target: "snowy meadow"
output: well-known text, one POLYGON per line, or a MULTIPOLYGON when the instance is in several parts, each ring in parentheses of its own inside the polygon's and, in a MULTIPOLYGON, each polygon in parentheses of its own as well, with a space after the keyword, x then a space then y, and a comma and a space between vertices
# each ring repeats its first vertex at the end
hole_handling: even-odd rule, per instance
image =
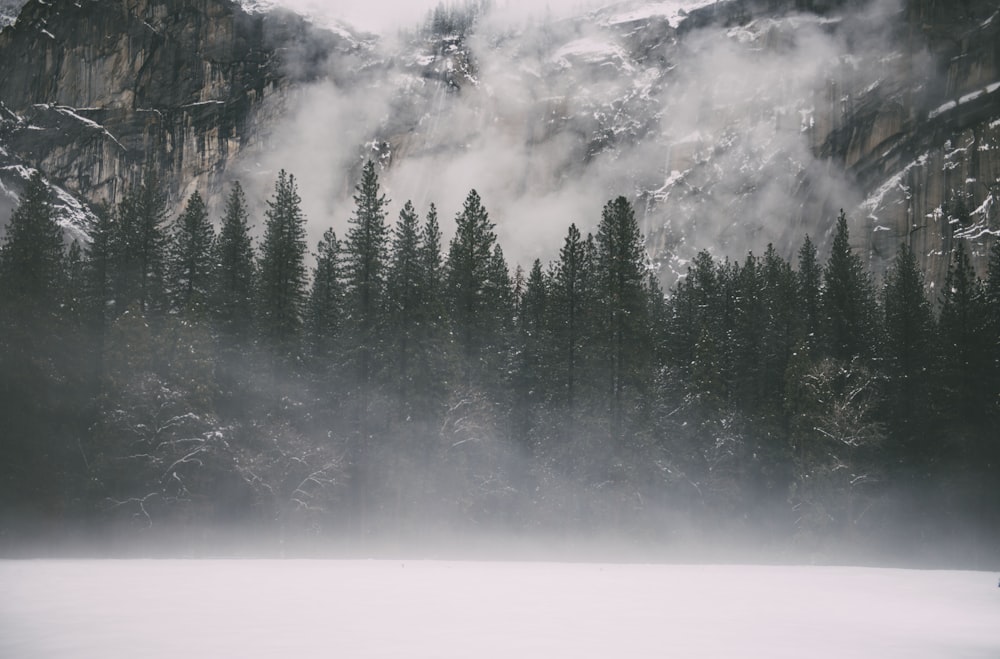
POLYGON ((800 657, 983 657, 1000 657, 1000 596, 995 573, 905 570, 846 567, 808 567, 408 561, 236 560, 0 561, 0 656, 27 659, 91 658, 262 657, 800 657))

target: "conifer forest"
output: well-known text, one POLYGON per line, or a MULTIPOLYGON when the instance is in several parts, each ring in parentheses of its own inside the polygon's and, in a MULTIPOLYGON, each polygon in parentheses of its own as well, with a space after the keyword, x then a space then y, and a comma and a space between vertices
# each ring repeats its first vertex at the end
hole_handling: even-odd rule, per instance
POLYGON ((994 240, 986 277, 976 276, 962 242, 956 239, 945 285, 929 288, 909 247, 902 243, 889 271, 877 280, 850 246, 847 219, 841 214, 832 241, 804 237, 796 255, 766 251, 730 261, 700 251, 676 285, 662 287, 647 257, 633 207, 624 196, 594 209, 595 233, 569 226, 555 261, 516 265, 506 259, 484 199, 470 190, 447 241, 436 210, 388 200, 370 161, 357 184, 347 231, 309 245, 296 178, 280 172, 261 218, 252 217, 241 186, 233 183, 219 218, 197 192, 174 218, 152 170, 114 206, 99 209, 87 244, 65 242, 46 183, 36 174, 8 219, 0 251, 0 496, 0 548, 54 529, 129 537, 180 529, 255 529, 262 537, 384 537, 467 529, 549 534, 614 533, 655 544, 730 538, 817 553, 846 546, 918 552, 960 539, 982 547, 1000 536, 1000 240, 994 240))

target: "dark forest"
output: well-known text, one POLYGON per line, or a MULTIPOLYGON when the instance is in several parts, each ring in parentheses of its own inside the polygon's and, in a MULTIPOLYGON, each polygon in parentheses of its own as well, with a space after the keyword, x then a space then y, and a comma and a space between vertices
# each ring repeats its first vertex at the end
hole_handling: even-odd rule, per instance
POLYGON ((31 538, 78 534, 130 538, 197 529, 203 539, 253 529, 258 538, 400 538, 464 531, 580 536, 615 534, 654 546, 724 543, 731 537, 760 548, 822 554, 861 548, 918 560, 940 550, 971 566, 1000 530, 1000 240, 994 241, 985 280, 975 275, 962 242, 957 240, 944 286, 930 289, 905 243, 879 283, 850 247, 847 218, 841 213, 827 255, 807 236, 792 261, 771 249, 736 262, 700 252, 681 281, 664 291, 647 256, 632 206, 624 196, 608 201, 593 235, 570 225, 556 261, 512 268, 498 242, 484 200, 470 191, 446 245, 434 206, 417 210, 407 201, 393 219, 374 165, 367 163, 357 186, 348 231, 308 246, 296 178, 278 174, 256 241, 244 192, 234 183, 218 219, 196 192, 174 219, 152 170, 115 206, 98 209, 88 244, 65 245, 46 183, 36 174, 7 222, 0 262, 0 551, 12 551, 31 538))

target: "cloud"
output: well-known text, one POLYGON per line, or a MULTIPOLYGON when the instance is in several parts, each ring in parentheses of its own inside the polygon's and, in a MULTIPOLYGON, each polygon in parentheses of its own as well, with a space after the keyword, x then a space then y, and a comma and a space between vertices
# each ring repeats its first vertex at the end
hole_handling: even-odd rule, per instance
POLYGON ((815 154, 839 115, 840 99, 872 86, 893 71, 871 64, 885 61, 894 46, 885 29, 899 14, 892 2, 876 2, 870 11, 842 19, 804 15, 754 21, 740 28, 702 28, 674 44, 671 30, 661 25, 642 34, 590 22, 545 20, 515 29, 508 24, 487 23, 467 39, 472 64, 457 51, 414 43, 352 77, 339 70, 329 80, 306 87, 285 101, 287 118, 275 132, 259 162, 269 177, 281 166, 298 175, 313 244, 330 225, 343 237, 353 208, 351 193, 364 158, 381 157, 381 180, 391 200, 390 222, 407 199, 423 213, 432 201, 438 206, 446 237, 469 189, 477 188, 497 227, 498 238, 511 264, 554 259, 570 222, 586 231, 596 229, 604 202, 620 194, 633 198, 651 249, 663 263, 668 282, 697 248, 741 259, 749 249, 760 254, 769 242, 790 258, 806 232, 820 239, 832 215, 859 202, 859 193, 839 169, 815 154), (444 82, 449 76, 460 81, 460 92, 444 82))

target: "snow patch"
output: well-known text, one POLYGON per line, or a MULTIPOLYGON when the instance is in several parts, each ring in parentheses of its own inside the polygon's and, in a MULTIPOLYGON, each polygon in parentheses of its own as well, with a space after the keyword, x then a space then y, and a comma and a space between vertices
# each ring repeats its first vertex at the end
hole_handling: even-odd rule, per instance
POLYGON ((879 219, 877 211, 881 208, 885 198, 890 192, 897 190, 901 191, 905 195, 909 194, 909 189, 903 184, 903 180, 913 168, 925 166, 929 159, 929 155, 925 153, 914 161, 910 163, 895 175, 891 177, 861 204, 861 208, 867 210, 868 214, 867 217, 877 222, 879 219))
POLYGON ((358 42, 358 37, 337 17, 338 4, 334 2, 329 3, 318 0, 307 2, 290 2, 286 0, 236 0, 241 7, 248 13, 268 13, 277 9, 291 11, 317 26, 327 30, 351 42, 358 42))
POLYGON ((103 126, 97 123, 92 120, 77 114, 76 109, 66 106, 54 105, 48 107, 63 115, 71 118, 90 128, 98 130, 110 139, 123 151, 127 150, 116 137, 112 134, 103 126))
POLYGON ((714 4, 714 0, 673 0, 669 1, 641 4, 632 8, 609 15, 600 22, 605 26, 614 26, 657 18, 662 18, 675 28, 684 20, 691 11, 714 4))
POLYGON ((572 60, 578 60, 590 64, 606 62, 610 60, 616 60, 624 62, 626 58, 623 50, 615 44, 594 38, 581 38, 565 44, 552 55, 551 61, 564 68, 572 67, 572 60))

